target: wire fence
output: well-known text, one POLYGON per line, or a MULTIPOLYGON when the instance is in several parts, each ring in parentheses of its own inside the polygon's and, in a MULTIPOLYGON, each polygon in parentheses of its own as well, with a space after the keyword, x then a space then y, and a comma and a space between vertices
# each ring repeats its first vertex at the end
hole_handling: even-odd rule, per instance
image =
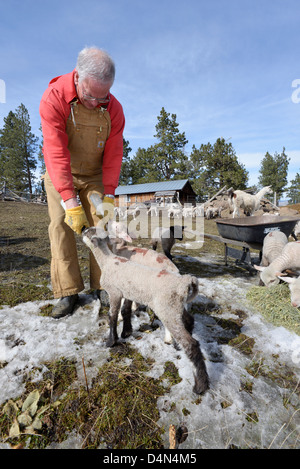
POLYGON ((10 190, 5 182, 1 188, 0 186, 0 200, 9 201, 15 201, 31 203, 46 204, 47 204, 47 199, 46 194, 40 191, 39 192, 37 191, 33 194, 23 191, 14 191, 10 190))

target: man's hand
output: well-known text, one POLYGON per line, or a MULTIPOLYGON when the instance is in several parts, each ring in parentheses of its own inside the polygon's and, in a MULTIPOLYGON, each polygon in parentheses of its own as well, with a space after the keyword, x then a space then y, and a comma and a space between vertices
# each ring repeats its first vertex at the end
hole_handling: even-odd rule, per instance
POLYGON ((65 213, 65 217, 64 221, 72 230, 78 234, 82 233, 83 229, 89 227, 89 224, 86 215, 82 206, 78 204, 78 206, 70 208, 66 208, 65 213))
POLYGON ((104 213, 104 217, 108 220, 112 220, 114 217, 114 197, 104 196, 103 200, 103 204, 102 208, 104 213))

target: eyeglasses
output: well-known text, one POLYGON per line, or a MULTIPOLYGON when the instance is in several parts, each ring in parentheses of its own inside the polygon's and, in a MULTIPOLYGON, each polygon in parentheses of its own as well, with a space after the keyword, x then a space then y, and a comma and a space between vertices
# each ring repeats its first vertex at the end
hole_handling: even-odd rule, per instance
POLYGON ((110 94, 108 94, 106 98, 99 98, 93 97, 83 92, 82 91, 82 96, 83 96, 85 100, 91 101, 95 101, 99 104, 108 104, 110 101, 110 94))

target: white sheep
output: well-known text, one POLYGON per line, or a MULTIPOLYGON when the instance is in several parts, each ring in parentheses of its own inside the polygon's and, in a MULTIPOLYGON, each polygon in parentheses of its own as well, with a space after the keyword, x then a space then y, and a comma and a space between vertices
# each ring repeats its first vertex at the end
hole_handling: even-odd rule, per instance
POLYGON ((151 217, 154 216, 158 216, 158 209, 156 204, 151 204, 150 208, 149 208, 147 213, 151 215, 151 217))
POLYGON ((180 205, 178 204, 172 204, 168 209, 168 217, 171 218, 171 217, 175 218, 180 218, 182 214, 182 209, 180 205))
POLYGON ((187 207, 189 206, 182 208, 182 213, 183 217, 193 217, 194 215, 194 207, 187 207))
POLYGON ((289 269, 293 271, 298 271, 300 268, 300 241, 296 241, 287 243, 284 247, 281 254, 272 261, 267 267, 263 266, 254 266, 256 270, 260 271, 260 278, 263 283, 268 287, 275 285, 279 283, 279 279, 278 277, 284 270, 289 269))
POLYGON ((239 217, 239 209, 243 209, 244 213, 248 215, 253 215, 254 211, 258 210, 260 206, 261 199, 268 193, 272 193, 271 186, 266 186, 260 190, 257 194, 253 195, 240 190, 233 191, 230 195, 234 210, 233 213, 233 218, 239 217))
MULTIPOLYGON (((168 257, 161 253, 141 247, 129 246, 126 243, 131 241, 127 234, 126 227, 119 223, 111 222, 108 229, 110 239, 109 243, 112 251, 114 254, 125 258, 142 265, 161 270, 163 269, 171 272, 175 272, 179 273, 179 269, 175 265, 168 257)), ((125 299, 121 311, 123 322, 123 330, 121 335, 122 339, 128 337, 132 332, 131 316, 132 314, 132 300, 125 299)), ((191 332, 194 324, 193 316, 191 315, 184 308, 183 320, 186 328, 191 332)), ((165 337, 164 342, 169 344, 172 343, 172 337, 167 328, 165 330, 165 337)))
POLYGON ((220 206, 209 206, 206 208, 205 215, 206 219, 210 219, 214 218, 218 216, 220 217, 221 215, 222 207, 220 206))
POLYGON ((202 204, 197 204, 196 207, 193 208, 193 215, 197 217, 200 216, 198 217, 203 217, 204 215, 204 205, 202 204))
POLYGON ((297 239, 300 234, 300 220, 295 226, 291 234, 292 238, 293 237, 296 241, 297 239))
POLYGON ((280 279, 288 283, 289 283, 289 287, 291 294, 291 305, 294 307, 299 308, 300 306, 300 276, 297 278, 287 277, 283 277, 279 276, 280 279))
POLYGON ((123 257, 114 255, 109 248, 107 233, 93 226, 83 232, 83 241, 91 250, 101 269, 101 285, 108 292, 110 304, 110 333, 106 345, 110 347, 117 343, 118 338, 117 329, 117 319, 122 299, 128 299, 137 303, 149 306, 173 336, 175 340, 184 350, 193 365, 195 382, 193 391, 198 394, 204 393, 209 388, 209 381, 203 356, 198 342, 187 330, 182 319, 186 302, 190 302, 198 293, 198 279, 190 275, 183 275, 165 270, 154 269, 138 264, 123 257))
POLYGON ((262 251, 262 257, 260 265, 263 266, 267 266, 270 264, 281 254, 284 247, 288 242, 287 236, 282 232, 278 230, 270 232, 264 237, 262 251))
POLYGON ((171 250, 175 243, 175 240, 183 240, 183 233, 184 227, 178 226, 172 226, 168 228, 166 227, 157 227, 153 232, 151 240, 152 249, 156 250, 159 242, 160 242, 165 255, 171 260, 172 260, 171 250))

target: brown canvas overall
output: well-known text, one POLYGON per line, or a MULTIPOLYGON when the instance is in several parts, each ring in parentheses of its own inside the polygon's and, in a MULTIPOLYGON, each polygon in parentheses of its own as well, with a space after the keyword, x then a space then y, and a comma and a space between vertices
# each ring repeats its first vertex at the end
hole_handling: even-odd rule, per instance
MULTIPOLYGON (((71 113, 67 121, 66 130, 68 137, 68 146, 71 156, 71 168, 74 185, 91 226, 95 226, 99 221, 94 209, 89 200, 89 196, 93 191, 103 195, 102 172, 102 162, 105 143, 109 135, 111 127, 111 120, 108 112, 102 108, 86 109, 83 105, 75 103, 71 108, 71 113)), ((50 216, 49 234, 51 249, 51 279, 54 298, 58 298, 75 294, 83 290, 84 286, 80 271, 77 253, 75 234, 71 228, 64 223, 65 212, 61 204, 62 199, 60 195, 55 189, 46 171, 45 178, 45 186, 47 194, 49 218, 50 216)), ((92 254, 90 254, 90 288, 99 290, 101 272, 92 254)))

